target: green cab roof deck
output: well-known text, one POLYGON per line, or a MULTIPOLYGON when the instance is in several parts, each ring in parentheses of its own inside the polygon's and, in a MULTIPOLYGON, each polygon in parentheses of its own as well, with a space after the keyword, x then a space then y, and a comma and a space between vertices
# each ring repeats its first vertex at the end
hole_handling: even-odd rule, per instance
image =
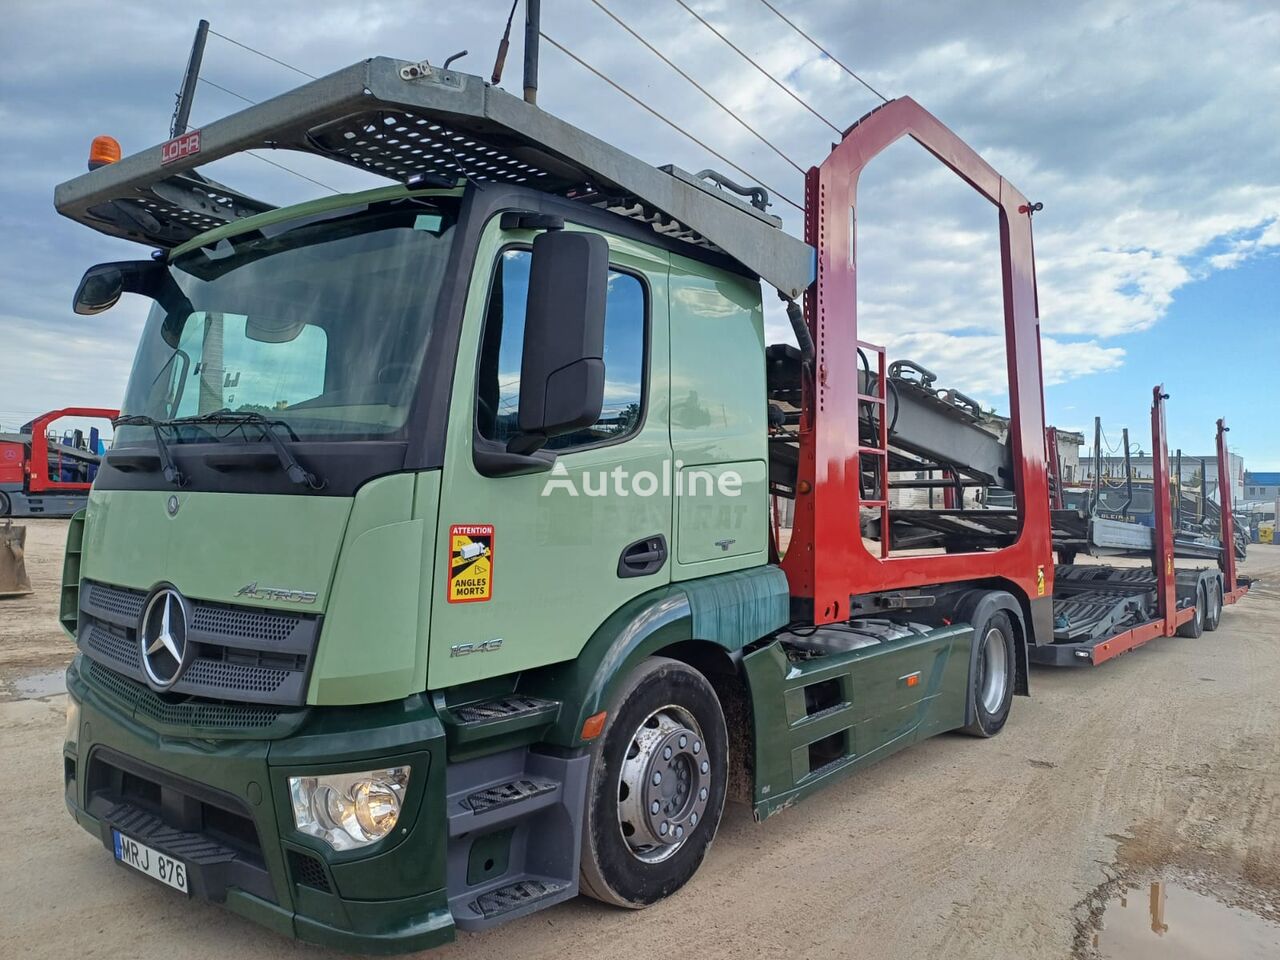
MULTIPOLYGON (((304 151, 380 175, 401 184, 389 189, 451 187, 459 181, 515 185, 558 195, 648 223, 656 233, 726 254, 789 297, 798 297, 816 275, 812 247, 782 231, 780 219, 676 167, 659 168, 632 156, 474 76, 388 58, 366 59, 160 145, 156 145, 56 186, 54 199, 58 212, 104 233, 175 251, 186 250, 195 239, 207 244, 228 223, 277 214, 275 207, 200 176, 195 166, 255 148, 304 151)), ((370 197, 364 193, 315 202, 337 205, 370 197)), ((290 218, 308 211, 305 203, 283 213, 290 218)))

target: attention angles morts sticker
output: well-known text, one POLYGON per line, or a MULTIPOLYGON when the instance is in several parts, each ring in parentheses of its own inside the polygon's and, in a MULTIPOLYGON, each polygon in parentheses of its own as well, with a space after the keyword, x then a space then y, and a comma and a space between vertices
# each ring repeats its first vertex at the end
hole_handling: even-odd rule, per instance
POLYGON ((449 539, 448 602, 453 603, 486 601, 491 599, 492 593, 494 558, 494 526, 490 524, 455 524, 450 526, 449 539))

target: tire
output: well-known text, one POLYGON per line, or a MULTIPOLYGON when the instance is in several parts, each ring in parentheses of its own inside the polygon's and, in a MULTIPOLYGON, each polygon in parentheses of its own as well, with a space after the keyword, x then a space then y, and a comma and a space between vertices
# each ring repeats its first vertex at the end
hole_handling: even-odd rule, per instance
POLYGON ((11 500, 7 493, 0 491, 0 518, 8 517, 11 512, 11 500))
POLYGON ((1208 585, 1208 602, 1204 627, 1205 631, 1210 632, 1216 631, 1221 621, 1223 606, 1223 595, 1221 582, 1215 577, 1208 585))
POLYGON ((678 661, 653 656, 639 665, 610 703, 606 730, 591 746, 591 768, 584 814, 580 882, 581 892, 603 902, 638 910, 673 894, 695 874, 711 845, 722 815, 728 778, 728 738, 722 710, 713 688, 702 674, 678 661), (654 774, 666 774, 665 785, 654 785, 654 774), (656 801, 661 805, 655 816, 651 805, 656 801))
POLYGON ((1195 612, 1192 618, 1177 628, 1177 636, 1191 638, 1197 638, 1201 636, 1204 630, 1206 615, 1206 601, 1204 587, 1197 587, 1195 607, 1195 612))
POLYGON ((986 739, 998 734, 1007 721, 1011 707, 1016 675, 1016 646, 1014 629, 1008 613, 999 609, 993 613, 985 623, 975 629, 979 649, 970 691, 970 700, 973 722, 963 728, 963 732, 986 739))

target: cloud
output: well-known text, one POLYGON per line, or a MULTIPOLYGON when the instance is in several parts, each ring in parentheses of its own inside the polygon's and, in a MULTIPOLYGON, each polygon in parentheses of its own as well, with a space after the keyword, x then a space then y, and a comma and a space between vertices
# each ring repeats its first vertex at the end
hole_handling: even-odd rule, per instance
MULTIPOLYGON (((852 6, 793 0, 782 8, 888 95, 910 94, 963 136, 1028 196, 1046 204, 1035 225, 1046 382, 1053 383, 1120 370, 1126 354, 1111 341, 1157 327, 1181 286, 1280 249, 1280 117, 1272 107, 1280 84, 1280 11, 1272 3, 1087 0, 1077 4, 1003 5, 873 0, 852 6)), ((0 416, 74 401, 113 404, 120 398, 143 310, 133 305, 94 319, 73 316, 67 302, 84 265, 146 253, 141 248, 105 238, 56 216, 50 202, 53 184, 80 173, 90 137, 110 131, 131 151, 163 140, 194 24, 158 4, 120 3, 107 15, 99 3, 83 0, 8 10, 1 60, 0 228, 11 242, 0 266, 0 416)), ((863 333, 931 366, 965 392, 997 399, 1003 386, 998 277, 989 258, 994 216, 951 189, 940 166, 888 163, 862 210, 863 333)), ((213 7, 213 28, 320 76, 372 53, 438 61, 463 48, 473 51, 459 66, 486 75, 507 12, 498 4, 432 8, 428 14, 409 0, 343 5, 281 0, 273 4, 213 7)), ((544 7, 545 30, 784 196, 800 199, 803 180, 789 164, 685 84, 586 0, 544 7)), ((605 2, 804 167, 822 160, 834 135, 672 3, 605 2)), ((547 46, 542 50, 541 105, 646 160, 696 170, 723 165, 547 46)), ((733 0, 695 0, 698 11, 841 126, 850 123, 878 101, 762 7, 749 15, 733 0)), ((304 78, 213 36, 205 60, 205 77, 254 100, 266 99, 304 78)), ((324 191, 247 156, 214 164, 209 173, 281 204, 324 191)), ((367 176, 313 157, 271 156, 341 190, 365 185, 367 176)), ((197 122, 238 109, 241 102, 202 83, 194 106, 197 122)), ((765 298, 770 337, 790 339, 785 317, 771 295, 765 298)), ((506 88, 519 90, 519 38, 508 60, 506 88)), ((798 213, 776 197, 773 210, 798 234, 798 213)))

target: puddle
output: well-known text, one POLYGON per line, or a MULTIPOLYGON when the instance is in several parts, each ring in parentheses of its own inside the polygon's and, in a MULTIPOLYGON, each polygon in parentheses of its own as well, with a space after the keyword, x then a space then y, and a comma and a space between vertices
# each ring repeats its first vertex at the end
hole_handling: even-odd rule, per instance
POLYGON ((19 676, 12 678, 9 683, 19 699, 37 699, 65 692, 65 669, 57 669, 37 672, 19 676))
POLYGON ((1272 960, 1280 956, 1280 925, 1244 909, 1225 905, 1214 898, 1176 881, 1154 880, 1117 890, 1105 904, 1092 943, 1096 956, 1110 960, 1219 960, 1225 958, 1244 960, 1272 960))

